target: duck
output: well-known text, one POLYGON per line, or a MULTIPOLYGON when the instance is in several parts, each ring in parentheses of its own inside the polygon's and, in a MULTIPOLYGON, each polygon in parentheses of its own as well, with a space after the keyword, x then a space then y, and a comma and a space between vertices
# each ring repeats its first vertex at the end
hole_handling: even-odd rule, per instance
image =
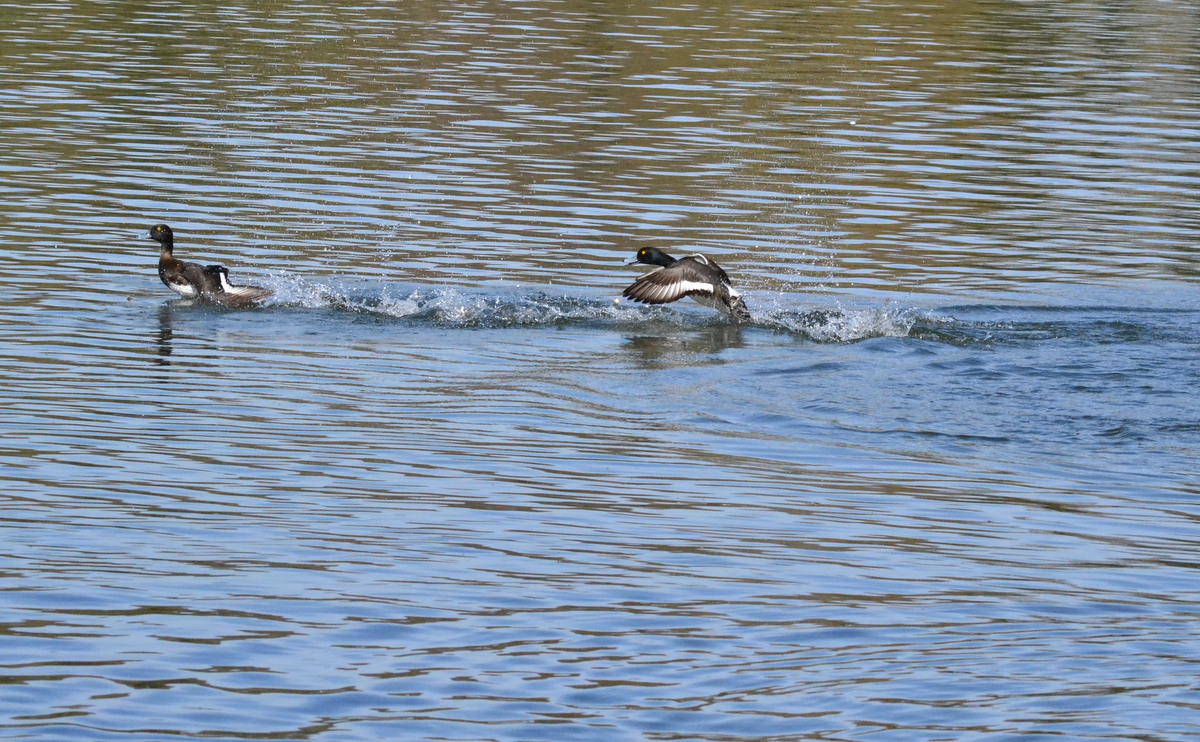
POLYGON ((219 265, 204 266, 176 259, 173 254, 173 231, 167 224, 159 224, 149 229, 149 237, 160 244, 160 255, 158 269, 160 278, 166 286, 184 298, 199 299, 230 305, 243 305, 260 302, 273 294, 270 290, 251 286, 232 286, 228 280, 228 269, 219 265))
POLYGON ((655 269, 641 276, 623 292, 623 297, 648 304, 666 304, 688 296, 700 304, 717 309, 730 316, 737 322, 751 322, 751 315, 741 295, 733 288, 726 272, 705 255, 696 254, 677 259, 654 247, 642 247, 634 257, 626 261, 626 265, 639 263, 657 266, 655 269))

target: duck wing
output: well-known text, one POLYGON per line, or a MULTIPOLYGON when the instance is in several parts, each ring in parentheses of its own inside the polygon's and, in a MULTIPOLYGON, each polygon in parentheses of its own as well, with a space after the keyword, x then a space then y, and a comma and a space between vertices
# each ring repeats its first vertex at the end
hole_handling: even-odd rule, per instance
POLYGON ((224 289, 224 294, 240 302, 252 303, 264 300, 274 295, 273 290, 255 286, 237 286, 227 285, 224 289))
POLYGON ((209 296, 218 289, 218 283, 213 277, 213 270, 218 266, 201 266, 191 262, 178 261, 173 278, 182 279, 191 290, 185 296, 200 297, 205 297, 209 296))
POLYGON ((683 260, 691 260, 701 265, 706 266, 714 270, 724 284, 729 285, 733 284, 727 273, 717 264, 702 254, 694 254, 684 258, 683 260))
POLYGON ((639 277, 634 283, 624 290, 623 295, 635 301, 651 304, 665 304, 688 296, 699 297, 715 297, 721 288, 714 284, 712 275, 707 270, 711 263, 701 263, 689 257, 677 261, 670 267, 656 269, 639 277))
POLYGON ((239 286, 231 284, 228 279, 228 270, 220 266, 209 266, 205 269, 218 283, 213 297, 221 303, 230 306, 243 306, 264 300, 274 295, 272 290, 255 286, 243 285, 239 286))

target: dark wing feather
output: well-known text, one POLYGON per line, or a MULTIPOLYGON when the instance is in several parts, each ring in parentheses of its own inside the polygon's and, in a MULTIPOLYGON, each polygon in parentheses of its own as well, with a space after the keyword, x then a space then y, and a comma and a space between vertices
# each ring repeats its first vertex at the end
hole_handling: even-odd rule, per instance
POLYGON ((711 268, 717 273, 721 281, 728 285, 732 285, 732 282, 726 272, 717 264, 702 254, 695 254, 684 258, 679 262, 686 261, 692 261, 711 268))
POLYGON ((217 285, 214 275, 210 272, 215 266, 203 266, 193 263, 180 261, 180 273, 185 278, 195 287, 202 288, 209 288, 217 285))

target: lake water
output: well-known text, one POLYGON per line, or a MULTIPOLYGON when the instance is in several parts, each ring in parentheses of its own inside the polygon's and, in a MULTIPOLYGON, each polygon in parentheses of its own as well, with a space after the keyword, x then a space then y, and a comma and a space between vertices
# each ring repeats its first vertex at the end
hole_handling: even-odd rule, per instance
POLYGON ((0 6, 0 368, 0 738, 81 740, 240 739, 317 740, 1194 740, 1200 732, 1200 24, 1191 3, 846 3, 362 2, 47 2, 0 6), (690 301, 654 308, 613 301, 645 267, 621 265, 641 245, 714 257, 734 278, 756 320, 741 327, 690 301), (179 300, 159 282, 149 226, 172 225, 180 258, 228 265, 235 280, 276 290, 266 307, 236 311, 179 300))

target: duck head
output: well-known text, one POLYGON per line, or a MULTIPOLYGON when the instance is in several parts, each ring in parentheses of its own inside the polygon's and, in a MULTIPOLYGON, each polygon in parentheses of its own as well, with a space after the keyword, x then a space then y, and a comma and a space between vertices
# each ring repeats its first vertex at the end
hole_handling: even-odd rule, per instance
POLYGON ((642 247, 634 256, 625 262, 626 265, 641 263, 668 267, 675 263, 676 259, 668 255, 663 251, 653 247, 642 247))
POLYGON ((173 252, 173 234, 171 228, 164 224, 160 224, 153 227, 149 230, 149 237, 155 241, 159 242, 164 252, 169 253, 173 252))

